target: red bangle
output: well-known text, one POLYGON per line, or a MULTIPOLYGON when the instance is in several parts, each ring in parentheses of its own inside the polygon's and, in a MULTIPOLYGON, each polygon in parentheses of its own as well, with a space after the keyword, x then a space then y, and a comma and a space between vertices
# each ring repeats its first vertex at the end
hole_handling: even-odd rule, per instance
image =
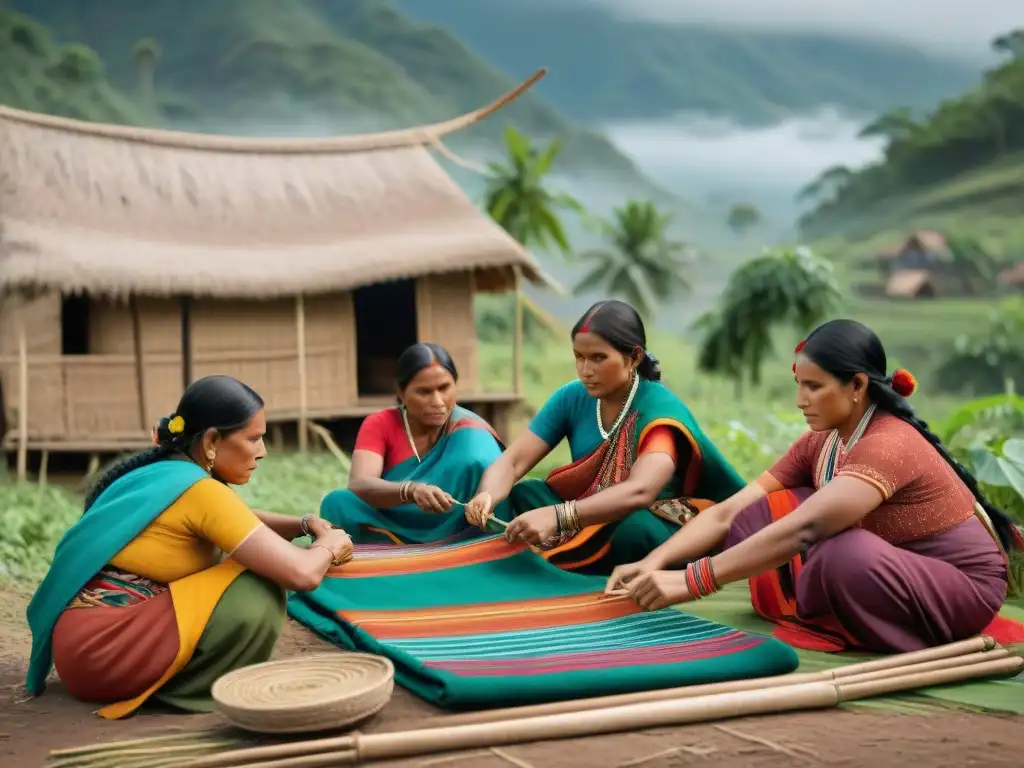
POLYGON ((719 590, 719 586, 714 575, 710 557, 705 557, 686 565, 685 577, 688 590, 694 599, 699 599, 711 595, 719 590))

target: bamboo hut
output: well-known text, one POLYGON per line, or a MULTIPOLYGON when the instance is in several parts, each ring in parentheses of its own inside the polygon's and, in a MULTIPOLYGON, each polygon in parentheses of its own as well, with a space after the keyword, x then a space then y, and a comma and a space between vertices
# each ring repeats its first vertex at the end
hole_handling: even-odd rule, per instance
MULTIPOLYGON (((515 372, 506 391, 484 393, 479 380, 473 304, 474 292, 514 290, 521 276, 540 284, 547 280, 535 259, 474 205, 432 156, 442 137, 485 117, 529 87, 539 74, 490 106, 447 122, 400 131, 325 139, 274 140, 227 137, 94 124, 0 107, 0 398, 3 450, 17 449, 22 475, 27 451, 120 451, 146 445, 154 421, 173 410, 184 384, 213 372, 235 375, 266 397, 268 422, 298 422, 301 443, 309 420, 360 417, 393 401, 393 364, 400 350, 419 339, 445 344, 460 365, 461 401, 504 428, 508 408, 520 398, 521 375, 515 372)), ((514 368, 521 365, 521 335, 517 333, 514 368)))

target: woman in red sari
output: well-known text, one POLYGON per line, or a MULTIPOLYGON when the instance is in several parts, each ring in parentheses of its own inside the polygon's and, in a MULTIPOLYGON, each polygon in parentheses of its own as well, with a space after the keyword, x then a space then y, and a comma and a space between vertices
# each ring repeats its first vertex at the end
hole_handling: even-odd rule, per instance
POLYGON ((706 510, 644 560, 618 568, 609 579, 608 590, 626 588, 642 608, 654 609, 703 597, 727 583, 748 579, 755 611, 785 628, 798 645, 826 650, 855 648, 879 652, 902 652, 959 640, 979 633, 991 623, 1004 603, 1009 579, 1006 552, 1024 543, 1021 530, 987 501, 976 482, 906 402, 916 383, 906 370, 886 376, 886 354, 878 337, 864 325, 850 320, 835 320, 818 327, 796 350, 797 403, 810 427, 766 473, 729 499, 706 510), (688 562, 682 571, 665 570, 688 562))

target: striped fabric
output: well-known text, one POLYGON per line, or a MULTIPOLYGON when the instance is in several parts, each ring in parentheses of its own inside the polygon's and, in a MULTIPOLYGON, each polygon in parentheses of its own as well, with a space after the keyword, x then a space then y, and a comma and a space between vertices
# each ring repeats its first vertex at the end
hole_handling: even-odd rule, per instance
POLYGON ((795 651, 775 639, 740 631, 672 609, 649 613, 641 611, 629 598, 604 596, 602 578, 562 570, 523 545, 510 545, 500 535, 419 545, 357 545, 353 562, 333 570, 316 591, 291 595, 289 614, 340 647, 382 654, 394 660, 398 682, 428 700, 446 707, 503 705, 556 700, 786 673, 797 668, 795 651))

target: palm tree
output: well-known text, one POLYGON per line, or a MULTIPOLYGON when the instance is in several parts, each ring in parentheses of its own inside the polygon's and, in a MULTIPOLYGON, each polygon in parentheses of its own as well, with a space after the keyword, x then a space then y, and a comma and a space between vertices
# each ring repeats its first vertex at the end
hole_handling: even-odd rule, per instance
POLYGON ((778 327, 791 326, 805 333, 827 318, 839 305, 840 295, 831 263, 813 254, 808 248, 770 250, 741 266, 731 275, 717 307, 699 318, 694 327, 703 337, 697 363, 701 370, 726 376, 734 381, 739 392, 747 379, 755 387, 760 384, 762 364, 774 354, 773 333, 778 327))
POLYGON ((506 163, 490 163, 485 195, 486 212, 515 239, 524 246, 544 248, 553 243, 565 256, 572 251, 559 215, 560 210, 570 210, 577 213, 583 213, 582 206, 570 195, 551 191, 546 185, 546 178, 561 148, 561 143, 555 139, 544 151, 537 150, 530 141, 510 125, 505 131, 507 156, 506 163))
POLYGON ((582 254, 582 258, 594 262, 594 267, 584 276, 575 289, 578 294, 603 285, 609 294, 619 296, 630 303, 643 315, 650 316, 656 312, 660 303, 676 295, 689 293, 693 288, 686 274, 687 265, 680 256, 688 251, 687 245, 669 239, 667 233, 672 217, 660 211, 654 203, 649 201, 630 201, 614 210, 612 221, 599 224, 611 247, 591 250, 582 254))

